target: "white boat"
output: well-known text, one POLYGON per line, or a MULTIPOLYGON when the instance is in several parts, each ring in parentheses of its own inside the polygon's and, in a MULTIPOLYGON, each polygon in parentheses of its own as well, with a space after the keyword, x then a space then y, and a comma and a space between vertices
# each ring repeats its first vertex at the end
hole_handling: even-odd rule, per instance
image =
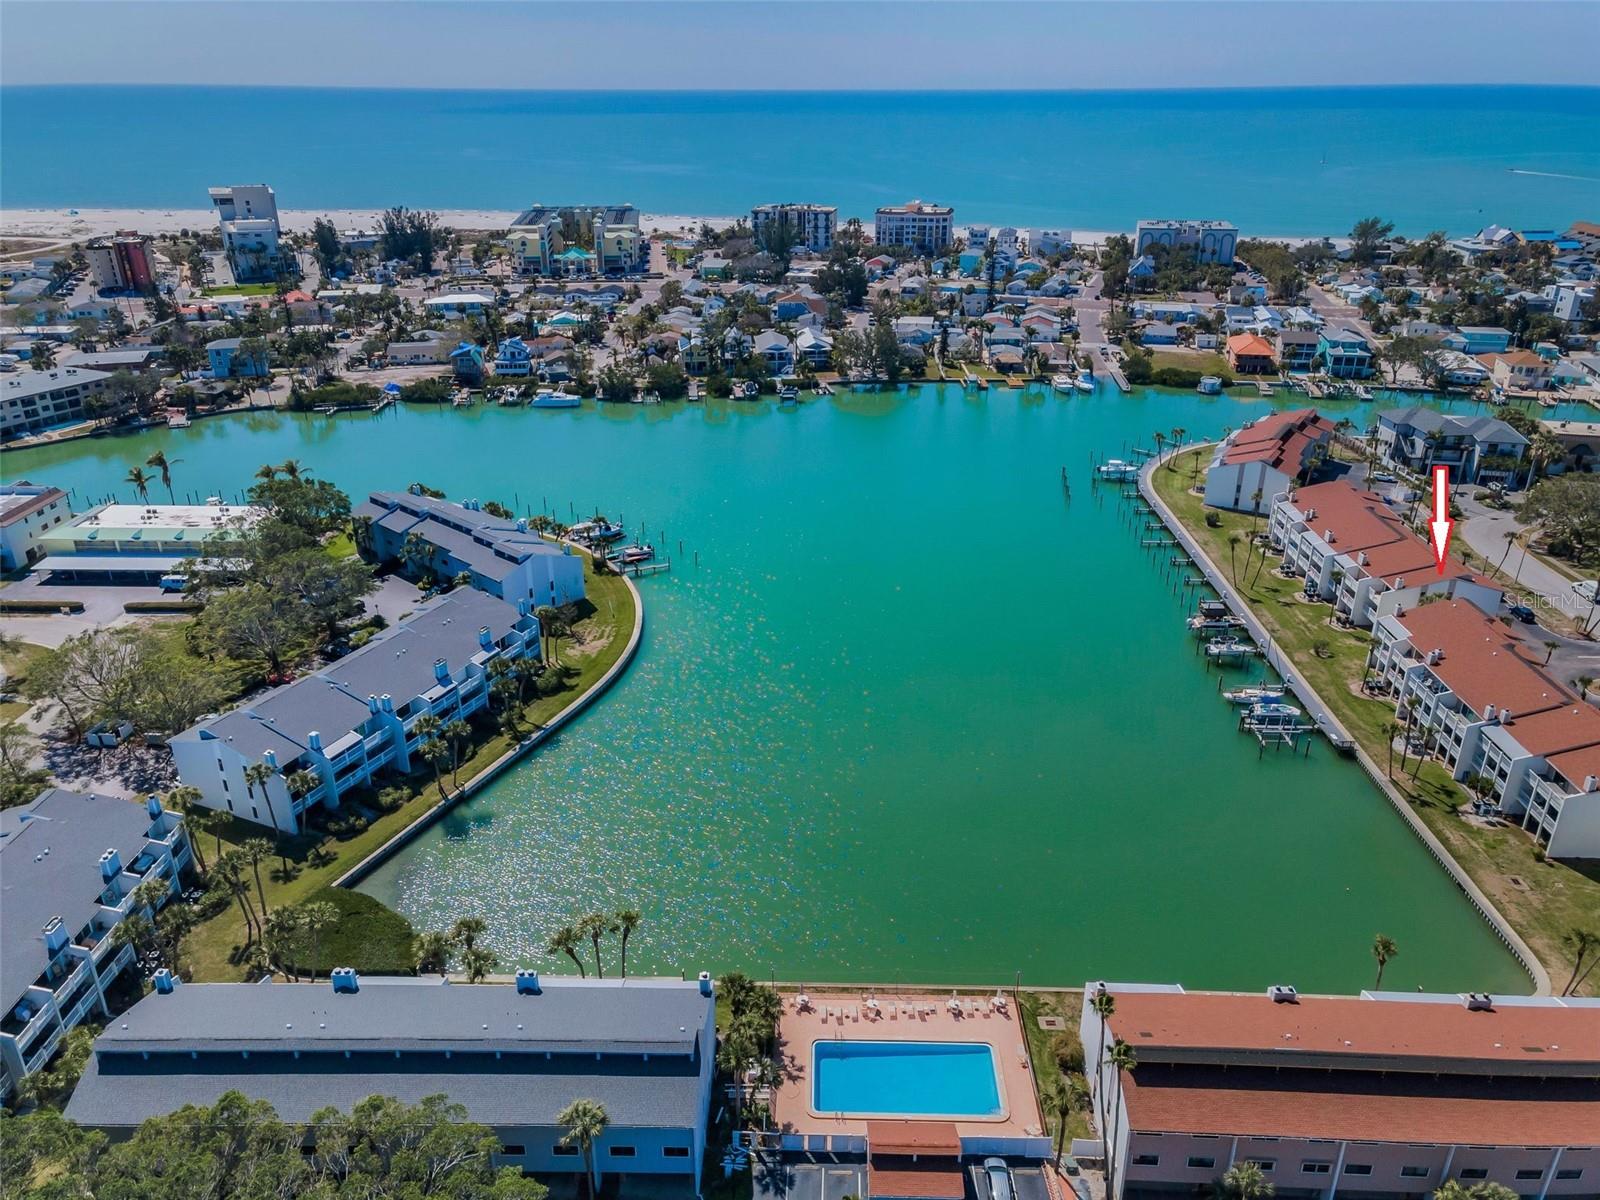
POLYGON ((654 558, 655 552, 652 545, 646 544, 635 544, 625 546, 611 552, 606 556, 611 560, 620 562, 625 565, 635 564, 649 561, 654 558))
POLYGON ((501 391, 497 403, 503 406, 517 406, 522 404, 522 389, 518 386, 511 385, 504 387, 501 391))
POLYGON ((560 408, 572 408, 579 407, 582 401, 580 396, 560 390, 554 390, 547 388, 540 388, 530 403, 530 407, 551 409, 560 408))
POLYGON ((739 384, 735 384, 732 391, 732 398, 738 400, 754 400, 760 397, 760 386, 754 381, 745 381, 739 384))
POLYGON ((187 413, 181 410, 169 410, 167 417, 167 427, 171 429, 179 429, 189 427, 191 423, 187 413))
POLYGON ((1291 726, 1299 724, 1303 714, 1301 708, 1279 701, 1267 701, 1252 705, 1246 712, 1244 719, 1247 726, 1291 726))
POLYGON ((574 540, 593 542, 610 542, 620 540, 625 534, 625 530, 621 527, 610 523, 602 519, 597 519, 574 525, 569 530, 569 534, 574 540))
POLYGON ((1237 616, 1229 614, 1220 616, 1206 616, 1196 615, 1189 618, 1187 623, 1189 628, 1197 633, 1215 633, 1220 634, 1244 628, 1246 623, 1237 616))
POLYGON ((1216 395, 1222 392, 1222 383, 1220 377, 1212 376, 1203 376, 1197 387, 1198 393, 1206 395, 1216 395))
POLYGON ((1225 691, 1221 694, 1232 704, 1242 706, 1253 706, 1260 703, 1280 701, 1287 695, 1287 689, 1282 685, 1256 684, 1225 691))
POLYGON ((1252 643, 1229 636, 1224 636, 1212 640, 1206 643, 1205 652, 1208 657, 1218 658, 1254 656, 1262 654, 1261 649, 1252 643))
POLYGON ((1074 382, 1076 389, 1080 392, 1091 393, 1095 390, 1095 385, 1092 377, 1081 374, 1076 377, 1074 382))
POLYGON ((797 402, 799 393, 797 388, 792 385, 785 385, 778 390, 778 397, 781 403, 792 404, 797 402))
POLYGON ((1066 373, 1057 373, 1051 377, 1051 385, 1054 390, 1069 393, 1076 391, 1076 382, 1073 376, 1066 373))
POLYGON ((1096 473, 1102 478, 1117 480, 1129 480, 1136 479, 1138 474, 1138 465, 1118 459, 1110 459, 1095 466, 1096 473))

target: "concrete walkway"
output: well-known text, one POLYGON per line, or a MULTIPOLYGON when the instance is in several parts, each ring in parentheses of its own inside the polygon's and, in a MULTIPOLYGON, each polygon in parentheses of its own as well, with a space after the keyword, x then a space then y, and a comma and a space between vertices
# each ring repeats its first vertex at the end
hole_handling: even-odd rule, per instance
POLYGON ((1145 463, 1139 475, 1139 492, 1187 552, 1215 590, 1244 621, 1252 637, 1265 649, 1267 661, 1285 680, 1307 712, 1335 745, 1348 746, 1370 779, 1511 952, 1531 978, 1535 995, 1549 995, 1553 991, 1549 975, 1537 956, 1415 812, 1378 765, 1351 736, 1285 653, 1280 652, 1253 610, 1156 491, 1153 476, 1160 463, 1154 458, 1145 463))

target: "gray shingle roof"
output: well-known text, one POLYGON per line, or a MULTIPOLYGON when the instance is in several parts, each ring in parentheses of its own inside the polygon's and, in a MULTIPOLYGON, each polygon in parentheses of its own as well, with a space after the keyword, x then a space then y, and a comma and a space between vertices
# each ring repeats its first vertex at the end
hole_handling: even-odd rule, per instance
POLYGON ((1500 419, 1486 416, 1453 416, 1420 406, 1385 410, 1379 414, 1380 419, 1397 426, 1408 426, 1422 433, 1436 432, 1451 436, 1469 436, 1481 441, 1525 446, 1528 440, 1512 426, 1500 419))
POLYGON ((126 800, 50 787, 28 805, 0 812, 0 1003, 7 1013, 48 964, 41 930, 58 915, 71 937, 93 918, 99 907, 98 898, 105 885, 98 864, 103 851, 115 847, 121 854, 124 866, 131 864, 144 847, 151 820, 143 805, 126 800))
POLYGON ((364 983, 356 994, 335 994, 329 984, 187 984, 166 995, 150 994, 107 1027, 68 1109, 73 1119, 92 1125, 128 1125, 190 1103, 209 1103, 231 1087, 270 1101, 285 1119, 301 1121, 326 1104, 347 1108, 370 1094, 394 1095, 411 1102, 441 1091, 466 1106, 472 1119, 496 1125, 552 1125, 561 1107, 580 1095, 599 1099, 615 1125, 692 1126, 700 1110, 698 1064, 713 1048, 699 1043, 712 1000, 680 981, 546 981, 542 995, 519 995, 511 985, 458 985, 399 979, 364 983))

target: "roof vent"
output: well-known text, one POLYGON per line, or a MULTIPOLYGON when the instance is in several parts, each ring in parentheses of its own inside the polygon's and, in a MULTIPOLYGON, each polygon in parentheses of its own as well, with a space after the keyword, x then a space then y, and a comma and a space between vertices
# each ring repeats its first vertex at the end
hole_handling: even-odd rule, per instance
POLYGON ((1492 1011, 1493 1007, 1491 996, 1487 993, 1466 993, 1463 998, 1466 1009, 1470 1011, 1492 1011))
POLYGON ((516 990, 519 995, 537 995, 542 993, 539 974, 535 969, 517 969, 515 974, 516 990))
POLYGON ((160 994, 171 994, 181 980, 169 968, 161 968, 151 977, 156 992, 160 994))
POLYGON ((712 981, 710 973, 706 971, 700 971, 698 977, 698 981, 699 991, 702 996, 711 996, 713 993, 712 981))
POLYGON ((349 967, 334 968, 329 974, 334 993, 345 993, 354 994, 359 991, 359 979, 356 969, 349 967))
POLYGON ((1268 998, 1275 1003, 1297 1003, 1298 996, 1297 989, 1290 985, 1273 985, 1268 987, 1267 994, 1268 998))
POLYGON ((120 853, 116 848, 108 848, 100 857, 99 861, 103 879, 109 880, 118 875, 122 868, 120 853))
POLYGON ((1586 793, 1593 793, 1600 789, 1600 776, 1591 774, 1584 777, 1582 791, 1586 793))

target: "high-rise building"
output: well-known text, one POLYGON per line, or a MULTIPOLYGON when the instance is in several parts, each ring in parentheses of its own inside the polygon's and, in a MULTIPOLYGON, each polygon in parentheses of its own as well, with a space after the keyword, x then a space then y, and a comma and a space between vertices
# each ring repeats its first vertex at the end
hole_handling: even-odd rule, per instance
POLYGON ((1201 264, 1232 264, 1238 237, 1237 227, 1229 222, 1217 220, 1160 220, 1146 219, 1137 221, 1134 250, 1136 256, 1148 254, 1153 246, 1164 246, 1176 251, 1187 251, 1201 264))
POLYGON ((837 222, 837 208, 807 203, 760 204, 751 210, 751 227, 759 239, 766 229, 787 220, 795 234, 795 244, 802 245, 817 253, 825 253, 832 248, 837 222))
POLYGON ((581 261, 596 274, 624 274, 642 270, 648 261, 648 240, 641 231, 639 210, 631 204, 614 205, 570 206, 533 205, 518 216, 508 229, 506 241, 519 274, 547 276, 575 273, 567 264, 577 258, 573 251, 587 252, 581 261))
POLYGON ((209 193, 218 215, 223 247, 236 280, 242 282, 269 280, 292 270, 292 256, 286 255, 280 248, 281 231, 274 192, 268 185, 258 184, 210 188, 209 193))
POLYGON ((84 248, 94 286, 101 291, 128 291, 146 293, 155 290, 155 270, 150 237, 131 231, 118 231, 114 237, 93 239, 84 248))
POLYGON ((947 248, 953 240, 953 208, 914 200, 905 205, 880 207, 875 211, 874 240, 879 246, 907 246, 925 254, 936 254, 947 248))

